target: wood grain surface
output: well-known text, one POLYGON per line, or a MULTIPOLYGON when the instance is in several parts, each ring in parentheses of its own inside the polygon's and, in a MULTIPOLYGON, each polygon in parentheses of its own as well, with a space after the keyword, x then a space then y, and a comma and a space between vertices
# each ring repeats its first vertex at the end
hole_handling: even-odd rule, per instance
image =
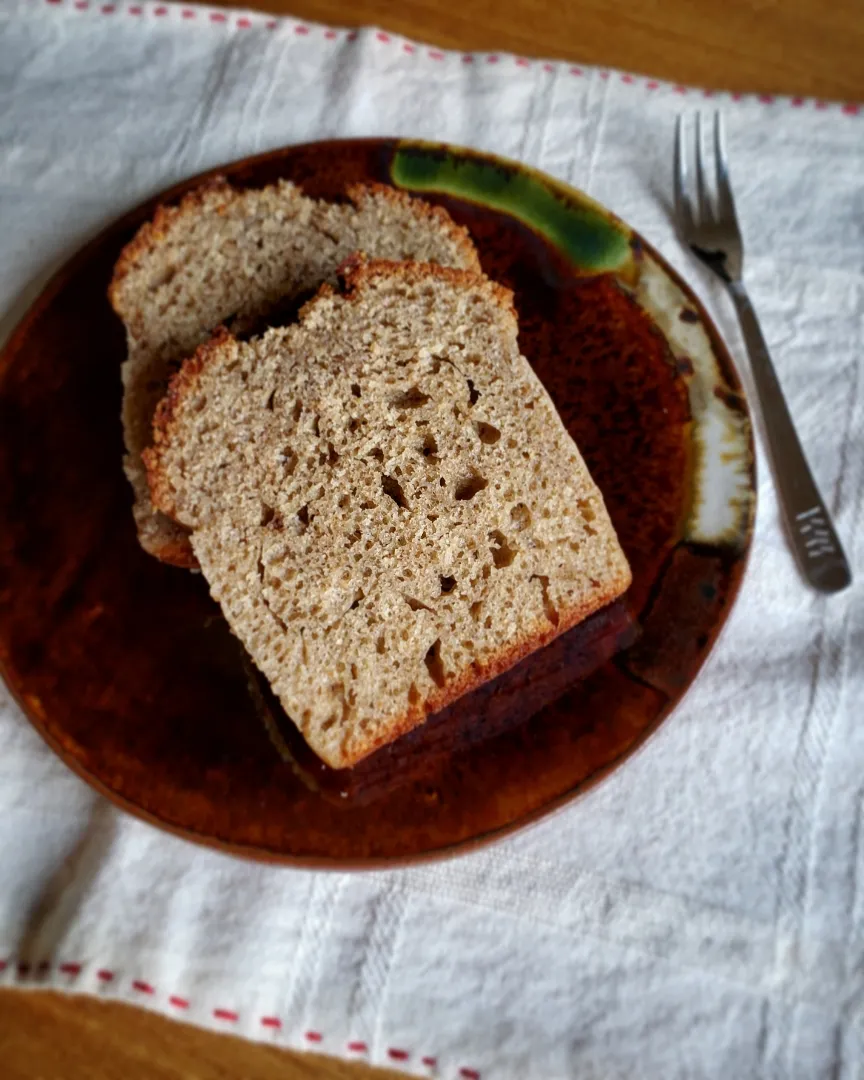
MULTIPOLYGON (((396 5, 382 0, 253 0, 241 5, 343 26, 373 23, 417 40, 463 50, 506 50, 529 56, 546 56, 620 68, 675 81, 735 90, 798 94, 855 101, 864 100, 864 16, 860 0, 642 0, 574 0, 564 4, 546 0, 405 0, 396 5)), ((0 990, 0 1056, 5 1080, 235 1080, 385 1080, 398 1074, 316 1055, 299 1054, 200 1030, 128 1006, 39 991, 27 992, 0 990)))

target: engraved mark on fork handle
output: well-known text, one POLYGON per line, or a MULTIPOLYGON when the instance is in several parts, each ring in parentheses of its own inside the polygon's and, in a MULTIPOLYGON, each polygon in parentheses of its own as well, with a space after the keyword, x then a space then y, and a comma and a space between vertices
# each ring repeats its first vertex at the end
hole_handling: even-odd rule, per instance
POLYGON ((851 582, 851 572, 835 529, 814 480, 793 424, 765 341, 755 313, 742 283, 730 282, 730 290, 736 305, 749 357, 759 405, 766 433, 780 505, 788 526, 794 551, 802 573, 812 586, 824 592, 834 592, 844 588, 851 582))

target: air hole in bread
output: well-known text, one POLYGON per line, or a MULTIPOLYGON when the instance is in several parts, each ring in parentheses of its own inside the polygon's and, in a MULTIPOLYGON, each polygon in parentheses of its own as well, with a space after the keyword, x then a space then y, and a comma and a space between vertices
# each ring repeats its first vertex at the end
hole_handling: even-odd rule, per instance
POLYGON ((268 526, 273 520, 275 516, 275 511, 273 507, 265 503, 261 503, 260 522, 260 526, 268 526))
POLYGON ((456 581, 455 577, 444 575, 440 575, 441 594, 444 595, 451 593, 455 587, 456 581))
POLYGON ((274 400, 276 391, 274 387, 270 392, 267 399, 265 404, 265 408, 269 411, 273 411, 274 407, 274 400))
POLYGON ((488 535, 493 542, 492 552, 493 562, 496 568, 503 568, 512 564, 516 556, 516 551, 510 545, 504 534, 499 530, 491 530, 488 535))
POLYGON ((327 463, 332 467, 339 459, 339 455, 336 451, 332 443, 328 443, 327 463))
POLYGON ((476 403, 480 396, 480 392, 476 388, 474 382, 469 378, 467 382, 469 393, 469 402, 472 407, 476 403))
POLYGON ((428 673, 435 684, 440 687, 444 686, 446 678, 443 664, 440 653, 441 645, 440 639, 436 639, 436 641, 431 645, 424 658, 428 673))
POLYGON ((483 606, 482 601, 475 601, 470 606, 469 611, 471 618, 475 621, 479 621, 483 606))
POLYGON ((477 494, 488 486, 488 480, 480 474, 475 473, 470 476, 464 478, 457 483, 455 490, 455 499, 458 501, 466 501, 471 499, 477 494))
POLYGON ((299 420, 302 414, 303 408, 303 403, 299 400, 295 402, 292 412, 292 417, 295 423, 299 420))
POLYGON ((483 422, 477 422, 477 429, 478 436, 481 442, 487 445, 492 445, 498 442, 501 436, 501 431, 489 423, 483 422))
POLYGON ((386 650, 386 646, 385 637, 382 633, 377 639, 376 644, 376 650, 379 655, 383 655, 386 650))
POLYGON ((559 612, 552 602, 549 593, 549 577, 545 575, 532 575, 530 580, 539 582, 542 590, 542 595, 545 615, 553 627, 557 627, 560 620, 559 612))
POLYGON ((431 612, 434 610, 418 599, 407 595, 403 597, 412 611, 426 610, 431 612))
POLYGON ((519 503, 511 508, 510 515, 513 528, 517 531, 522 531, 530 526, 532 519, 530 511, 525 503, 519 503))
POLYGON ((383 452, 380 448, 376 447, 370 451, 370 456, 379 462, 379 463, 384 461, 384 456, 383 452))
POLYGON ((358 383, 352 383, 351 386, 351 391, 353 396, 358 398, 361 397, 361 389, 358 383))
POLYGON ((424 393, 415 385, 391 399, 390 404, 393 408, 408 409, 419 408, 426 404, 431 399, 429 395, 424 393))
POLYGON ((421 449, 421 453, 428 459, 433 461, 437 461, 438 445, 436 440, 433 434, 430 433, 425 436, 421 449))
POLYGON ((394 477, 384 474, 381 479, 383 492, 391 498, 399 508, 409 509, 409 507, 402 488, 398 480, 394 477))
POLYGON ((408 700, 410 705, 414 705, 418 703, 420 699, 420 695, 415 683, 412 682, 409 687, 408 694, 408 700))
POLYGON ((298 525, 298 532, 302 533, 305 532, 309 524, 310 520, 308 505, 304 505, 297 513, 298 525))

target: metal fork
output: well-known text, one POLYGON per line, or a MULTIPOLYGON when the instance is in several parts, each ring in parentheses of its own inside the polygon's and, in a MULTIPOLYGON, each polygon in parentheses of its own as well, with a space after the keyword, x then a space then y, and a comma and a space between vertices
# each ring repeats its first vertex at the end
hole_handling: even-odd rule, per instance
POLYGON ((703 153, 702 118, 697 112, 695 120, 695 184, 690 183, 685 127, 682 115, 677 120, 675 146, 675 210, 679 234, 692 251, 725 282, 734 301, 745 340, 783 513, 801 571, 812 586, 825 593, 836 592, 851 584, 851 572, 828 512, 818 490, 793 425, 769 351, 742 280, 743 246, 730 184, 722 119, 719 112, 714 114, 713 149, 706 166, 703 153), (715 175, 715 191, 712 198, 710 190, 709 168, 715 175))

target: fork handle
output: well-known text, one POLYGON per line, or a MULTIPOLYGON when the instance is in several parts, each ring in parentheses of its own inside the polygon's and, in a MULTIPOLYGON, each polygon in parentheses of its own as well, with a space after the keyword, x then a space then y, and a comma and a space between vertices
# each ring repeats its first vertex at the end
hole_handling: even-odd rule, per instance
POLYGON ((801 571, 810 584, 818 590, 827 593, 839 591, 851 583, 850 568, 828 512, 818 490, 792 422, 758 319, 742 283, 732 281, 730 288, 737 310, 748 352, 765 430, 781 507, 801 571))

